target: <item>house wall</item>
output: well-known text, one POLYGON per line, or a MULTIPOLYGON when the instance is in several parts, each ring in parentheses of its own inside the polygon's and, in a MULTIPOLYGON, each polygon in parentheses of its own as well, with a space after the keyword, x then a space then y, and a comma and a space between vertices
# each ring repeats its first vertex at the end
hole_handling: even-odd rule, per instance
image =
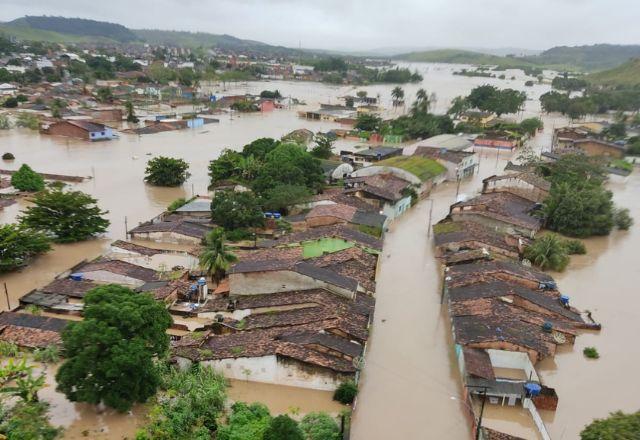
POLYGON ((311 228, 330 225, 347 223, 347 222, 339 218, 331 216, 318 216, 306 220, 306 225, 311 228))
POLYGON ((144 281, 123 275, 118 274, 104 270, 97 270, 95 271, 85 272, 81 272, 85 280, 90 280, 95 281, 99 283, 112 284, 118 284, 132 286, 137 287, 141 286, 146 283, 144 281))
POLYGON ((49 126, 49 128, 45 131, 47 134, 54 135, 70 137, 87 140, 89 140, 89 132, 71 124, 65 121, 55 123, 49 126))
POLYGON ((307 290, 319 288, 323 288, 346 298, 353 298, 354 293, 348 290, 298 273, 290 270, 282 270, 278 271, 270 271, 246 273, 234 273, 230 274, 230 295, 255 295, 300 290, 307 290))
POLYGON ((505 368, 523 370, 525 373, 526 377, 533 381, 540 382, 539 378, 531 361, 526 353, 489 349, 487 352, 490 358, 492 366, 495 368, 505 368))
POLYGON ((106 110, 94 110, 89 113, 91 118, 103 122, 111 122, 122 121, 123 117, 123 113, 121 109, 110 109, 106 110))
POLYGON ((161 243, 186 244, 199 244, 201 241, 201 239, 180 234, 173 232, 139 232, 135 233, 131 233, 129 234, 132 239, 146 240, 161 243))
POLYGON ((502 192, 506 192, 511 193, 532 201, 540 203, 550 194, 546 191, 542 190, 533 185, 516 178, 511 179, 504 179, 487 183, 483 189, 483 193, 502 192))
POLYGON ((103 131, 90 132, 89 135, 89 139, 92 141, 103 140, 107 140, 112 139, 113 135, 113 131, 110 127, 105 127, 103 131))
MULTIPOLYGON (((532 349, 505 341, 486 341, 488 342, 474 343, 468 344, 466 345, 473 348, 492 349, 510 351, 526 353, 529 357, 532 363, 536 363, 540 358, 540 354, 536 350, 532 349)), ((556 353, 552 352, 551 355, 552 356, 556 353)))
POLYGON ((228 378, 243 380, 314 389, 332 391, 343 381, 354 376, 340 374, 327 369, 306 365, 294 360, 279 358, 275 355, 270 355, 259 357, 236 358, 206 361, 201 363, 210 366, 228 378))
POLYGON ((400 216, 405 212, 411 207, 411 197, 407 196, 394 204, 388 203, 384 203, 383 208, 383 214, 386 215, 389 220, 392 220, 400 216))

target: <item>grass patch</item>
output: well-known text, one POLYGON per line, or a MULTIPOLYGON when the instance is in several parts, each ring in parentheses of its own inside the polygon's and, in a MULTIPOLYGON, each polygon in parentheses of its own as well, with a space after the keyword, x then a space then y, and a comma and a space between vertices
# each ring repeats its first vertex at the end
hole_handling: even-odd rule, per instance
POLYGON ((413 174, 423 182, 427 181, 445 172, 446 168, 434 160, 420 156, 397 156, 376 163, 375 166, 386 166, 399 168, 413 174))
POLYGON ((433 226, 433 230, 434 234, 444 234, 449 233, 458 232, 462 230, 462 224, 458 222, 445 222, 443 223, 438 223, 433 226))

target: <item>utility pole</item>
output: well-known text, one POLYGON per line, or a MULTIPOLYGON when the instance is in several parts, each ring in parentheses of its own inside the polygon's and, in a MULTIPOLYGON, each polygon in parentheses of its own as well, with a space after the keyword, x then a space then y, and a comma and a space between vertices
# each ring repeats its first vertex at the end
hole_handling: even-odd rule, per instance
POLYGON ((427 236, 430 237, 431 233, 432 216, 433 206, 433 199, 426 199, 430 201, 430 205, 429 216, 428 225, 427 236))
POLYGON ((127 217, 126 215, 124 220, 125 228, 125 240, 128 240, 128 222, 127 217))
POLYGON ((7 283, 5 282, 4 281, 4 286, 5 294, 7 305, 7 310, 10 311, 11 311, 10 301, 8 293, 7 283))

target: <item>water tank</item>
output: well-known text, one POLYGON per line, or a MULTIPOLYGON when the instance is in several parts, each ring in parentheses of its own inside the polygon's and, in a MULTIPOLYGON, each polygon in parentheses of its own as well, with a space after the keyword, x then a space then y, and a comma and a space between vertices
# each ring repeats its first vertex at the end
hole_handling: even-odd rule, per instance
POLYGON ((548 322, 544 322, 543 327, 543 331, 549 333, 551 332, 553 328, 552 323, 548 322))
POLYGON ((273 213, 269 212, 265 212, 264 215, 267 218, 271 218, 273 217, 273 213))
POLYGON ((569 304, 570 297, 566 295, 561 295, 560 299, 561 303, 565 306, 568 306, 569 304))
POLYGON ((190 291, 193 292, 197 291, 198 290, 198 286, 196 284, 192 284, 190 287, 190 291))
POLYGON ((281 214, 279 213, 273 213, 273 217, 276 219, 280 219, 281 218, 281 214))
POLYGON ((199 286, 203 286, 206 285, 206 279, 204 277, 200 277, 197 282, 197 283, 199 286))
POLYGON ((531 382, 524 384, 524 386, 527 397, 535 397, 539 395, 541 391, 541 385, 537 383, 531 382))
POLYGON ((76 281, 82 281, 84 277, 83 273, 74 273, 70 275, 71 280, 76 281))

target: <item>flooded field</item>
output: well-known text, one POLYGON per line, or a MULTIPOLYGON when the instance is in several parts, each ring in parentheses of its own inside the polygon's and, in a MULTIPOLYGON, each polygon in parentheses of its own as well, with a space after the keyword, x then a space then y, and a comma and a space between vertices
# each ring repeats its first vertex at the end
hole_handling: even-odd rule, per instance
MULTIPOLYGON (((394 224, 387 236, 378 285, 376 314, 352 430, 354 440, 401 439, 468 439, 470 435, 464 405, 460 402, 461 384, 454 358, 446 309, 440 305, 440 278, 428 232, 429 217, 433 224, 445 216, 455 199, 456 185, 445 184, 394 224)), ((258 137, 279 137, 295 129, 326 130, 338 126, 328 122, 308 121, 298 118, 296 107, 265 114, 221 116, 221 122, 198 129, 139 136, 123 134, 117 141, 89 143, 41 135, 21 129, 0 132, 0 152, 12 152, 17 159, 0 167, 15 169, 25 162, 37 171, 94 177, 73 187, 96 196, 112 223, 106 237, 74 245, 60 245, 22 271, 0 277, 7 285, 12 307, 18 298, 32 289, 44 285, 57 274, 84 259, 95 257, 105 250, 111 240, 125 237, 125 217, 129 228, 158 214, 174 199, 207 192, 207 164, 226 148, 238 149, 258 137), (180 188, 156 188, 143 184, 146 161, 157 154, 183 158, 190 164, 192 177, 180 188)), ((640 274, 633 267, 638 260, 635 252, 640 240, 637 226, 630 231, 587 241, 588 255, 575 257, 567 271, 556 276, 561 288, 579 308, 590 309, 603 326, 603 332, 579 336, 575 347, 540 365, 540 374, 547 385, 555 387, 561 399, 556 414, 543 415, 554 439, 572 439, 591 418, 606 416, 610 410, 637 410, 639 385, 621 372, 633 372, 640 359, 630 337, 638 333, 640 318, 636 286, 640 285, 640 274), (602 358, 588 362, 581 353, 584 346, 597 346, 602 358)), ((90 432, 89 438, 130 438, 146 409, 139 407, 130 415, 120 415, 69 402, 49 387, 42 392, 46 400, 56 400, 52 410, 53 422, 67 427, 65 438, 84 438, 83 431, 90 432)), ((452 98, 468 93, 473 87, 487 83, 526 90, 530 97, 520 118, 539 114, 538 95, 549 90, 548 84, 525 87, 522 73, 514 80, 452 76, 453 66, 411 64, 425 76, 422 84, 403 86, 409 103, 420 86, 436 94, 435 111, 444 112, 452 98)), ((342 409, 326 393, 236 381, 230 390, 231 398, 266 402, 275 414, 297 408, 302 412, 318 410, 336 412, 342 409)), ((272 81, 227 85, 227 93, 257 92, 278 88, 283 95, 304 99, 307 108, 315 108, 321 102, 337 103, 337 97, 355 92, 354 88, 309 83, 272 81)), ((512 155, 491 151, 482 153, 479 174, 461 183, 460 194, 474 194, 479 190, 481 178, 500 173, 512 155)), ((629 208, 640 223, 639 178, 633 174, 625 184, 611 184, 617 202, 629 208)), ((488 420, 499 420, 530 432, 510 409, 492 408, 488 420)), ((390 108, 392 84, 356 88, 367 90, 371 97, 380 94, 383 104, 390 108)), ((546 131, 534 139, 538 149, 549 145, 553 127, 566 123, 545 118, 546 131)), ((13 222, 28 202, 22 201, 0 213, 0 222, 13 222)), ((0 299, 0 308, 7 309, 6 301, 0 299)))

